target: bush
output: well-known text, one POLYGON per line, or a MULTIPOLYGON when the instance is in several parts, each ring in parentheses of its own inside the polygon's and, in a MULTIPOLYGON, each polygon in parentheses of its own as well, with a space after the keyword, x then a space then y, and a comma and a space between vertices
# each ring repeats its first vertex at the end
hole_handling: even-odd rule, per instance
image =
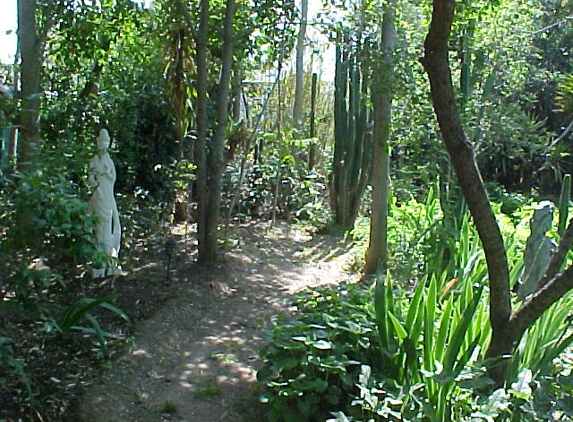
POLYGON ((269 420, 275 422, 305 422, 325 420, 334 410, 350 410, 352 397, 358 392, 357 387, 362 362, 368 362, 376 368, 376 362, 380 362, 378 337, 374 320, 373 308, 368 289, 360 285, 341 284, 335 287, 323 287, 301 294, 296 303, 298 318, 294 321, 284 315, 266 335, 267 345, 260 351, 264 365, 256 376, 267 385, 263 400, 270 405, 269 420))
POLYGON ((0 389, 23 385, 31 403, 41 393, 30 379, 35 379, 25 363, 31 357, 18 354, 23 330, 31 330, 40 345, 52 333, 66 334, 73 330, 80 333, 82 338, 92 335, 97 339, 103 356, 108 357, 106 339, 114 336, 102 330, 96 316, 90 312, 97 307, 106 309, 127 320, 127 316, 120 310, 109 303, 112 298, 106 297, 99 299, 78 299, 70 305, 63 303, 69 300, 62 293, 67 286, 66 280, 81 263, 96 265, 109 257, 100 251, 92 232, 96 217, 90 213, 86 192, 77 185, 69 181, 52 167, 32 174, 15 174, 9 178, 5 177, 0 184, 0 203, 2 211, 0 215, 0 281, 2 286, 0 342, 0 389), (86 327, 80 324, 85 321, 90 324, 86 327))
POLYGON ((223 199, 232 203, 231 209, 232 217, 279 217, 307 222, 316 227, 322 226, 329 221, 330 211, 326 198, 328 194, 326 170, 321 170, 316 163, 326 159, 326 151, 317 148, 317 138, 308 138, 300 139, 297 130, 285 132, 260 132, 252 135, 257 137, 256 144, 253 148, 251 165, 251 151, 246 151, 241 161, 231 161, 227 167, 223 178, 224 192, 228 192, 228 196, 223 199), (309 151, 313 151, 320 156, 315 158, 315 166, 309 165, 309 151))
POLYGON ((87 198, 82 198, 79 187, 58 174, 35 173, 30 175, 18 174, 10 181, 8 188, 2 193, 4 197, 2 201, 4 212, 1 217, 2 224, 6 231, 3 243, 4 251, 15 251, 19 249, 26 249, 29 256, 46 256, 46 254, 56 255, 58 260, 67 259, 73 262, 81 258, 92 257, 97 250, 95 238, 91 235, 96 217, 90 214, 87 198))

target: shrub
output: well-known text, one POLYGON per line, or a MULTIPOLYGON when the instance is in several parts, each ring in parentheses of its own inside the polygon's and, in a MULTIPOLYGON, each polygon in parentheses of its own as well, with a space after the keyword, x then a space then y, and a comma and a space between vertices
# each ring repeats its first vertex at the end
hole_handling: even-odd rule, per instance
POLYGON ((267 389, 263 399, 271 406, 269 421, 301 422, 325 420, 333 410, 350 409, 351 399, 355 392, 361 369, 360 362, 370 362, 374 367, 380 360, 378 353, 379 348, 372 303, 369 299, 368 289, 359 285, 342 284, 335 287, 318 288, 300 295, 296 303, 299 318, 293 319, 283 316, 266 335, 267 343, 260 352, 264 364, 257 376, 259 380, 265 382, 267 389))
POLYGON ((97 251, 96 243, 91 233, 96 219, 90 214, 87 198, 82 198, 80 188, 62 175, 37 172, 29 175, 17 174, 12 180, 7 180, 8 186, 3 193, 4 212, 1 218, 6 236, 3 241, 4 250, 14 251, 18 249, 26 249, 29 256, 44 256, 48 254, 57 255, 59 260, 67 258, 72 261, 91 256, 97 251))

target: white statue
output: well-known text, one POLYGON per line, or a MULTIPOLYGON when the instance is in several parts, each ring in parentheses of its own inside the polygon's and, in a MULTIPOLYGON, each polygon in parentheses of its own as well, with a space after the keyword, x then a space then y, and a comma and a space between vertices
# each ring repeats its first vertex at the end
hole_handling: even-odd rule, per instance
POLYGON ((114 164, 109 154, 110 138, 107 129, 101 129, 97 141, 98 153, 90 160, 90 171, 88 183, 95 189, 89 201, 92 211, 98 218, 95 229, 95 236, 97 240, 102 246, 109 257, 112 258, 104 268, 93 268, 92 273, 94 278, 117 274, 121 272, 121 268, 116 265, 119 254, 121 235, 121 229, 118 211, 114 195, 114 184, 116 180, 116 172, 114 164))
POLYGON ((557 244, 545 234, 551 228, 553 221, 553 216, 554 204, 549 201, 542 201, 536 207, 532 218, 530 222, 530 227, 531 233, 526 243, 526 249, 524 253, 524 265, 520 281, 518 292, 519 299, 523 300, 530 294, 534 293, 538 289, 542 277, 547 269, 553 254, 556 249, 557 244))

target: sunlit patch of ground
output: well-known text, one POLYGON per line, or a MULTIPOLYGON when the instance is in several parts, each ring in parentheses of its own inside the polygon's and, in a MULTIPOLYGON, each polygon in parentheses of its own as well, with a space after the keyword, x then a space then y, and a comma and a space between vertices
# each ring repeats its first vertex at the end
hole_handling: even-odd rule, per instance
MULTIPOLYGON (((166 283, 165 264, 141 263, 137 271, 131 271, 132 277, 142 277, 152 270, 164 291, 173 293, 171 299, 156 308, 153 316, 137 324, 132 346, 86 391, 74 414, 75 420, 94 422, 115 420, 148 422, 162 420, 253 422, 260 420, 260 408, 253 390, 256 383, 256 372, 259 364, 258 349, 263 343, 263 331, 278 312, 292 311, 293 294, 309 286, 332 283, 351 278, 343 269, 348 258, 348 248, 338 239, 331 236, 315 237, 280 224, 272 228, 250 224, 235 229, 222 247, 226 254, 220 264, 208 270, 192 265, 196 245, 190 238, 190 227, 178 228, 170 234, 179 240, 170 283, 166 283), (240 407, 236 403, 250 403, 240 407)), ((135 289, 132 301, 137 302, 135 289)))

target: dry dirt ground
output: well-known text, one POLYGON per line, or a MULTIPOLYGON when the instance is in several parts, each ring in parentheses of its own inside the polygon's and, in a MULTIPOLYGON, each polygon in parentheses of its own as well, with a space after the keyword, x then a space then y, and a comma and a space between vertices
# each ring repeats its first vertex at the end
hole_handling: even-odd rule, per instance
POLYGON ((137 315, 137 308, 146 308, 145 319, 136 320, 132 341, 85 389, 71 412, 67 412, 67 420, 81 422, 130 422, 185 421, 190 422, 241 421, 248 422, 263 421, 265 408, 257 401, 256 373, 259 363, 258 348, 263 343, 262 334, 279 312, 293 312, 291 305, 295 293, 305 288, 354 278, 344 270, 348 259, 348 245, 332 235, 309 235, 283 225, 270 229, 262 223, 235 228, 220 264, 209 270, 202 269, 192 263, 196 247, 180 230, 173 235, 179 242, 168 281, 165 262, 141 262, 132 268, 125 268, 129 274, 110 283, 109 290, 121 291, 123 282, 122 306, 137 315), (144 280, 153 280, 156 297, 136 294, 138 277, 144 280), (133 295, 125 291, 127 285, 132 285, 133 295))

